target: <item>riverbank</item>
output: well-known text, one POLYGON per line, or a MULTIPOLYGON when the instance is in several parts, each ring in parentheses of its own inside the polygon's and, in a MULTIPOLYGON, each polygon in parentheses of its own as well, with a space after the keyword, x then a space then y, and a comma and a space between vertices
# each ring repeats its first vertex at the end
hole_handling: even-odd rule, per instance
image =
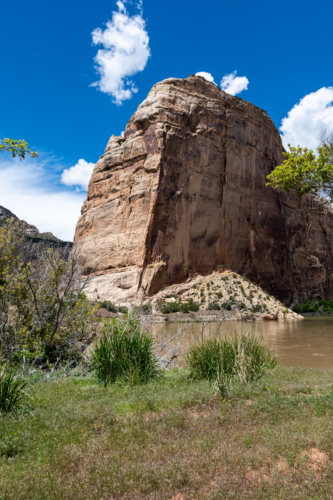
POLYGON ((184 370, 170 370, 165 378, 154 383, 133 387, 116 384, 105 389, 98 386, 92 378, 79 376, 32 384, 29 389, 32 399, 32 411, 18 417, 1 418, 0 435, 0 500, 71 499, 79 500, 122 499, 140 500, 249 499, 330 499, 332 494, 333 438, 331 425, 333 413, 333 371, 313 369, 278 367, 255 383, 247 385, 233 384, 228 399, 222 400, 217 390, 207 382, 189 382, 184 370))

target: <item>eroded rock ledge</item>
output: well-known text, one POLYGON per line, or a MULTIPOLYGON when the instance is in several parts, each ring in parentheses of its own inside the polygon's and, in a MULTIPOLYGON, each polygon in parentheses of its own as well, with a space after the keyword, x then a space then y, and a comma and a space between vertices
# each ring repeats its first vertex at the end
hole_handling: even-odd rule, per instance
POLYGON ((204 276, 227 269, 246 277, 282 302, 289 304, 306 297, 332 299, 332 270, 333 218, 331 209, 326 209, 326 215, 304 211, 312 202, 310 196, 302 202, 265 187, 266 175, 282 161, 282 146, 279 134, 266 112, 239 98, 231 96, 201 77, 191 76, 184 80, 171 78, 156 84, 128 123, 124 138, 112 136, 104 153, 96 164, 89 186, 88 194, 76 229, 75 244, 80 246, 83 272, 95 271, 90 291, 97 289, 100 298, 120 303, 137 301, 150 297, 163 287, 183 282, 197 274, 204 276))

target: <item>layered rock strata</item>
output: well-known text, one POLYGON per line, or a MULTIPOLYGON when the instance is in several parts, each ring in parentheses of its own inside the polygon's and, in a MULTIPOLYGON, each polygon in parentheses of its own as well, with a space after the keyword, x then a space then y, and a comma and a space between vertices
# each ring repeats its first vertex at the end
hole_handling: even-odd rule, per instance
POLYGON ((225 93, 214 84, 194 75, 183 80, 171 78, 155 85, 128 123, 124 137, 111 136, 105 152, 95 166, 77 227, 74 241, 80 248, 83 273, 94 272, 90 290, 96 290, 100 298, 121 302, 141 300, 154 294, 164 286, 183 282, 196 275, 207 275, 215 271, 229 269, 249 279, 286 304, 306 298, 320 298, 333 299, 332 276, 333 215, 330 208, 324 212, 310 211, 311 197, 300 201, 265 186, 267 176, 283 159, 280 135, 266 112, 243 100, 225 93))

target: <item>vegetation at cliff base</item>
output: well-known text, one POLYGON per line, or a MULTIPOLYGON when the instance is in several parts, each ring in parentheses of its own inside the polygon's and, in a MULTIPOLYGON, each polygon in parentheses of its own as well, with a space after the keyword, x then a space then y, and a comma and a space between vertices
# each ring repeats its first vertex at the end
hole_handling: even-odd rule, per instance
POLYGON ((321 300, 316 302, 312 302, 308 300, 305 300, 301 303, 292 305, 292 310, 299 314, 307 313, 328 314, 333 314, 333 301, 321 300))
POLYGON ((332 203, 333 199, 333 136, 327 137, 322 137, 322 143, 317 149, 317 156, 313 151, 306 148, 297 147, 293 147, 289 144, 289 151, 283 153, 285 159, 281 165, 276 167, 267 177, 268 181, 267 185, 285 191, 293 191, 300 197, 309 193, 323 193, 332 203))
POLYGON ((189 301, 185 302, 176 301, 167 303, 161 302, 157 304, 160 310, 163 314, 168 314, 172 313, 181 312, 184 314, 187 314, 191 312, 195 312, 199 311, 199 305, 192 300, 194 299, 189 299, 189 301))

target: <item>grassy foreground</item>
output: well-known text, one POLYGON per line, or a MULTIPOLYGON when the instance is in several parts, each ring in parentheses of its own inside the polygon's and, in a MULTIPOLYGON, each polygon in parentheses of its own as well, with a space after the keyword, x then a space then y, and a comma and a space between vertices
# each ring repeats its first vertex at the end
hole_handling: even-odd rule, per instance
POLYGON ((68 500, 155 499, 161 500, 224 499, 333 499, 333 371, 278 367, 258 381, 245 386, 234 385, 230 396, 225 402, 208 382, 189 382, 183 369, 171 371, 163 380, 140 386, 113 385, 106 388, 98 386, 93 378, 73 377, 35 384, 30 387, 32 411, 18 417, 7 416, 0 419, 0 499, 31 500, 68 500))

